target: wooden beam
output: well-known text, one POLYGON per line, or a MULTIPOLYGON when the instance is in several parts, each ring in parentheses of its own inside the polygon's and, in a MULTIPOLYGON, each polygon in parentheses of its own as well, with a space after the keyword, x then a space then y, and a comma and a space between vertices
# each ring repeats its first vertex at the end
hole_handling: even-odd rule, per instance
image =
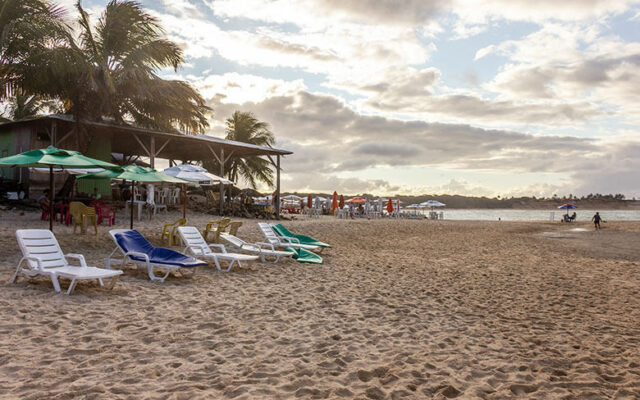
POLYGON ((165 143, 155 152, 155 156, 158 156, 171 140, 170 138, 168 139, 167 139, 165 143))
POLYGON ((219 156, 218 155, 211 146, 212 145, 207 144, 207 146, 211 152, 212 154, 218 162, 218 163, 222 164, 222 162, 219 156))
POLYGON ((277 164, 276 164, 271 156, 272 155, 266 155, 273 166, 277 168, 277 164))
POLYGON ((135 139, 140 145, 147 154, 147 156, 151 156, 150 152, 140 139, 137 134, 134 133, 132 134, 135 139))
POLYGON ((234 152, 235 151, 231 151, 228 156, 224 159, 224 163, 226 164, 232 156, 234 152))
POLYGON ((74 128, 71 128, 60 140, 56 140, 56 144, 57 146, 61 146, 61 142, 62 144, 67 138, 73 134, 74 130, 74 128))

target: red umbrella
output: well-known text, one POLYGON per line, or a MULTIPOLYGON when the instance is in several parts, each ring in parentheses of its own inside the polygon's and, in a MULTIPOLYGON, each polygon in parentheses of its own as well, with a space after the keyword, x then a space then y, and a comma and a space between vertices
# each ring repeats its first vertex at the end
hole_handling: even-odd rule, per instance
POLYGON ((362 204, 366 203, 366 200, 364 198, 360 197, 355 197, 347 201, 349 203, 358 203, 362 204))
POLYGON ((387 207, 386 208, 389 213, 392 213, 394 211, 393 202, 391 198, 388 201, 387 207))
POLYGON ((336 209, 338 208, 338 197, 337 192, 334 191, 332 199, 331 210, 332 215, 336 209))
POLYGON ((344 198, 343 195, 340 195, 339 204, 339 208, 344 208, 345 204, 344 198))
POLYGON ((313 206, 313 201, 312 196, 313 195, 309 194, 307 200, 307 206, 308 208, 312 208, 313 206))

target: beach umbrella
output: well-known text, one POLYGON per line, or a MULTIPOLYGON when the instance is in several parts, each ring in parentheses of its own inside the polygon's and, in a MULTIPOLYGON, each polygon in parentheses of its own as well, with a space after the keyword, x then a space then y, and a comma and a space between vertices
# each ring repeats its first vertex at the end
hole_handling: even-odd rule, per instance
POLYGON ((231 181, 209 172, 204 168, 188 164, 179 165, 164 169, 162 173, 182 180, 199 184, 207 184, 222 183, 226 185, 233 183, 231 181))
POLYGON ((423 207, 443 207, 447 205, 445 204, 435 200, 428 200, 428 201, 418 204, 423 207))
POLYGON ((286 201, 296 201, 298 202, 303 199, 302 197, 295 195, 292 194, 292 195, 283 196, 282 199, 286 201))
POLYGON ((334 214, 335 210, 336 209, 337 209, 339 205, 338 202, 338 197, 337 192, 334 191, 332 199, 331 208, 331 213, 334 214))
POLYGON ((353 198, 348 200, 347 202, 350 203, 362 204, 366 203, 366 200, 364 198, 360 197, 355 197, 353 198))
POLYGON ((574 209, 579 208, 576 206, 572 204, 566 203, 562 205, 557 208, 562 209, 568 210, 569 209, 574 209))
POLYGON ((387 206, 386 208, 389 214, 390 214, 394 211, 393 202, 391 198, 390 199, 389 197, 387 206))
MULTIPOLYGON (((207 184, 222 183, 223 185, 232 184, 231 181, 211 173, 210 173, 205 169, 201 167, 188 164, 179 165, 164 169, 162 173, 185 181, 197 184, 207 184)), ((183 206, 183 218, 186 218, 186 210, 188 197, 186 191, 186 185, 183 184, 183 193, 184 197, 183 206)))
POLYGON ((307 208, 311 209, 313 206, 313 199, 311 194, 309 194, 307 200, 307 208))
POLYGON ((51 198, 49 202, 49 220, 50 230, 53 231, 53 203, 54 199, 53 186, 53 172, 54 168, 108 168, 117 167, 117 165, 85 156, 77 151, 65 150, 50 146, 45 149, 38 149, 7 157, 0 158, 0 165, 15 167, 49 167, 49 188, 51 198))
POLYGON ((78 176, 78 179, 118 179, 129 180, 133 182, 131 204, 130 229, 133 229, 133 213, 134 203, 133 195, 135 188, 136 182, 146 182, 150 183, 159 182, 180 183, 183 184, 187 183, 185 180, 179 179, 162 173, 152 168, 151 168, 133 164, 114 168, 100 172, 78 176))
POLYGON ((342 209, 343 209, 345 205, 345 201, 343 195, 340 195, 339 202, 339 208, 342 209))

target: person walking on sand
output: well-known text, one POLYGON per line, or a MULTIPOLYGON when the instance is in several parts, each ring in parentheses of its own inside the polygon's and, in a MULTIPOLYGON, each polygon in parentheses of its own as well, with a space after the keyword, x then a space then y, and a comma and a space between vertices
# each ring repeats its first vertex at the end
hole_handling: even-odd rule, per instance
POLYGON ((594 216, 592 218, 593 223, 594 221, 595 230, 601 229, 600 225, 601 219, 601 215, 600 217, 599 212, 596 212, 594 216))

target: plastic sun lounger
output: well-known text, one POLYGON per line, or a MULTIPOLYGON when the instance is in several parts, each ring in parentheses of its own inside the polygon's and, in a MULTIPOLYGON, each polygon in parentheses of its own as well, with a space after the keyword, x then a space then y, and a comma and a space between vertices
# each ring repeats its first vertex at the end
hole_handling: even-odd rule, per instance
POLYGON ((273 229, 279 236, 284 237, 297 238, 301 244, 313 245, 320 247, 321 251, 324 248, 331 248, 332 246, 326 243, 317 240, 311 237, 304 235, 298 234, 294 234, 289 231, 281 224, 271 224, 273 229))
POLYGON ((111 269, 112 261, 120 261, 122 267, 131 262, 137 265, 145 265, 150 281, 158 281, 163 282, 167 278, 171 271, 178 271, 184 276, 192 276, 197 272, 197 267, 209 265, 207 262, 191 257, 170 249, 154 247, 141 233, 136 230, 120 229, 113 229, 108 232, 116 244, 116 247, 109 256, 107 260, 107 268, 111 269), (166 269, 166 273, 160 277, 155 275, 155 269, 166 269), (119 251, 123 256, 122 260, 118 260, 112 257, 119 251), (186 274, 184 270, 191 270, 191 274, 186 274))
POLYGON ((178 227, 178 233, 186 246, 184 252, 188 251, 195 256, 210 260, 214 262, 218 270, 222 272, 229 272, 236 262, 240 267, 242 261, 253 261, 258 259, 258 256, 245 254, 231 253, 227 253, 223 244, 210 244, 206 242, 197 228, 190 226, 178 227), (222 269, 220 262, 223 260, 230 262, 226 269, 222 269), (213 252, 212 247, 221 251, 219 253, 213 252))
POLYGON ((12 283, 16 281, 20 272, 30 277, 41 275, 50 277, 56 292, 61 292, 58 277, 70 278, 71 282, 66 293, 70 294, 76 286, 78 280, 90 280, 97 279, 102 287, 104 285, 102 279, 113 278, 108 288, 112 289, 122 271, 114 271, 101 268, 87 266, 83 254, 63 254, 61 249, 53 233, 48 230, 32 229, 16 230, 16 237, 23 256, 19 263, 13 276, 8 283, 12 283), (79 260, 80 266, 68 265, 67 258, 79 260))
POLYGON ((243 251, 248 253, 257 254, 260 256, 262 262, 268 262, 277 263, 281 257, 292 257, 295 253, 292 251, 276 250, 272 244, 263 242, 249 243, 233 235, 225 233, 221 233, 220 238, 224 240, 239 251, 243 251))
POLYGON ((276 247, 285 248, 299 249, 312 250, 318 250, 319 246, 304 244, 300 243, 299 239, 290 237, 278 236, 271 226, 267 223, 258 223, 259 228, 265 238, 266 242, 270 243, 276 247))

